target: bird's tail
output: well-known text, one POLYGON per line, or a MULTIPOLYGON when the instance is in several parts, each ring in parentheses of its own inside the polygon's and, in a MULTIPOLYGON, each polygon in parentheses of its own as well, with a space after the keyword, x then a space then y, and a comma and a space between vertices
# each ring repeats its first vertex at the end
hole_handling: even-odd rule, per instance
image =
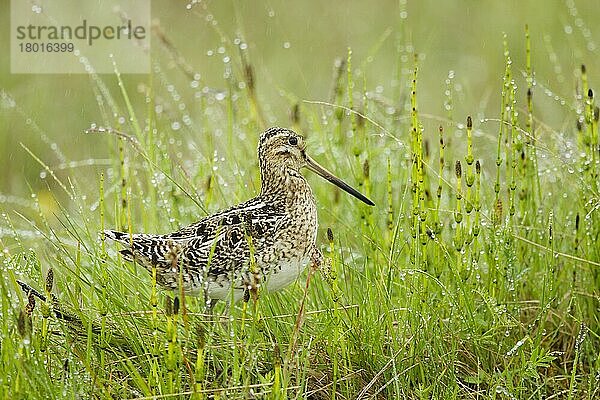
POLYGON ((104 237, 127 245, 129 242, 135 238, 135 235, 131 235, 128 233, 121 232, 113 230, 104 230, 103 233, 104 237))
POLYGON ((139 234, 131 234, 123 232, 112 230, 104 230, 103 233, 104 237, 114 241, 116 241, 128 247, 119 251, 122 255, 127 261, 133 261, 134 257, 134 254, 132 250, 132 245, 138 235, 139 234))

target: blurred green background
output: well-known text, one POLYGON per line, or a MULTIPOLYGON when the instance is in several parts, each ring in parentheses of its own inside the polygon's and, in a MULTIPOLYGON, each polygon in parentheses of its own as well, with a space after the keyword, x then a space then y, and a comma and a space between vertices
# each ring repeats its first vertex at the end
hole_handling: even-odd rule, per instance
MULTIPOLYGON (((556 129, 574 124, 559 104, 561 99, 572 100, 576 93, 576 75, 582 63, 587 64, 592 88, 600 75, 596 67, 600 32, 591 30, 600 16, 596 1, 405 1, 309 1, 295 2, 273 0, 269 1, 203 1, 196 3, 180 1, 152 1, 152 15, 155 23, 193 73, 201 74, 196 88, 157 36, 153 36, 152 59, 161 72, 153 77, 156 98, 172 97, 174 87, 191 119, 199 119, 204 111, 199 107, 198 92, 215 93, 226 90, 229 80, 224 78, 229 67, 241 82, 239 43, 246 43, 248 59, 254 69, 257 95, 269 124, 289 125, 289 109, 297 102, 305 99, 331 101, 333 66, 337 58, 346 58, 349 46, 353 51, 352 66, 364 79, 356 83, 355 94, 361 97, 364 88, 395 106, 402 106, 407 96, 413 51, 419 54, 419 107, 424 121, 447 117, 446 103, 447 77, 452 73, 453 115, 459 122, 469 113, 479 120, 486 117, 497 118, 504 65, 503 32, 515 64, 515 75, 520 77, 525 55, 525 24, 529 25, 532 47, 532 62, 536 79, 536 116, 556 129), (222 61, 230 56, 230 64, 222 61)), ((0 58, 0 158, 2 165, 0 193, 6 203, 7 196, 26 197, 52 187, 54 182, 40 178, 41 167, 19 144, 24 144, 62 177, 95 173, 93 168, 102 168, 102 160, 113 157, 99 141, 81 133, 93 123, 114 125, 114 121, 104 121, 97 99, 96 86, 88 75, 27 75, 10 73, 9 39, 10 13, 7 1, 0 10, 0 23, 4 32, 0 38, 4 56, 0 58), (63 163, 91 160, 89 165, 63 163)), ((137 113, 142 117, 146 106, 141 87, 150 81, 146 75, 127 75, 123 78, 137 113)), ((122 105, 114 75, 101 75, 101 79, 122 105)), ((192 130, 187 133, 201 143, 206 133, 192 130)), ((173 131, 173 138, 186 140, 183 130, 173 131)), ((176 120, 181 117, 164 112, 159 118, 176 120)), ((2 208, 12 208, 13 204, 0 204, 2 208)), ((257 132, 247 132, 253 139, 257 132)))

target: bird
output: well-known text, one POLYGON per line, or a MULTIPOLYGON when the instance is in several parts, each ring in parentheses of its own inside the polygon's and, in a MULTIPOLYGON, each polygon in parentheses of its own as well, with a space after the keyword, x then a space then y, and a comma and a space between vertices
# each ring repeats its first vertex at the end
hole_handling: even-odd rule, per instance
POLYGON ((259 194, 246 201, 205 217, 172 233, 162 234, 131 233, 105 229, 104 236, 125 246, 120 252, 125 260, 138 263, 151 272, 155 269, 157 284, 162 288, 175 291, 183 290, 185 294, 196 296, 203 294, 209 307, 220 299, 233 304, 243 298, 247 301, 250 293, 257 293, 258 289, 275 292, 293 283, 309 263, 318 268, 323 258, 317 244, 318 221, 316 200, 307 180, 300 172, 305 167, 370 206, 375 206, 371 200, 334 175, 307 155, 305 138, 292 130, 272 126, 259 136, 258 151, 261 185, 259 194))

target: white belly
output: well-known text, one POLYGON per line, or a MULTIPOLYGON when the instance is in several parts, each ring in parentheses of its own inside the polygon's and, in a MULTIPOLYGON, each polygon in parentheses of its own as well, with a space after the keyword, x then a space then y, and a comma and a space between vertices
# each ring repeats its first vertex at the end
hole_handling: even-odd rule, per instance
POLYGON ((273 292, 280 290, 297 279, 308 263, 309 261, 308 257, 295 262, 291 261, 280 264, 281 268, 280 270, 275 270, 271 275, 266 278, 266 291, 273 292))
MULTIPOLYGON (((279 264, 280 268, 276 267, 272 273, 265 278, 265 281, 260 283, 260 290, 265 290, 269 292, 279 291, 290 284, 297 279, 309 262, 309 256, 296 262, 292 261, 286 262, 279 264)), ((232 295, 231 290, 231 284, 226 284, 222 285, 216 282, 210 282, 208 289, 208 297, 215 300, 222 300, 229 301, 232 295)), ((243 297, 244 290, 235 288, 233 291, 233 297, 235 303, 243 297)))

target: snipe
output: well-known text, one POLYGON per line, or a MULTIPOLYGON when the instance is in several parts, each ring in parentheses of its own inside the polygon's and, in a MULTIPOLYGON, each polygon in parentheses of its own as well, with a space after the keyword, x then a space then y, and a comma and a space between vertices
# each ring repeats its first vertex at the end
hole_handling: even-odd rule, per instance
POLYGON ((261 133, 258 149, 261 180, 261 191, 259 195, 245 202, 204 218, 173 233, 161 235, 149 234, 132 234, 110 230, 104 232, 107 237, 123 244, 126 248, 121 251, 125 259, 138 262, 150 271, 156 266, 157 283, 164 288, 175 290, 181 285, 187 294, 196 295, 204 291, 207 301, 220 299, 237 301, 250 291, 260 286, 268 291, 276 291, 293 282, 309 262, 320 264, 322 257, 316 243, 318 222, 315 199, 309 184, 300 172, 304 166, 369 205, 375 205, 372 201, 332 174, 309 157, 305 151, 306 146, 303 137, 291 130, 275 127, 261 133))

